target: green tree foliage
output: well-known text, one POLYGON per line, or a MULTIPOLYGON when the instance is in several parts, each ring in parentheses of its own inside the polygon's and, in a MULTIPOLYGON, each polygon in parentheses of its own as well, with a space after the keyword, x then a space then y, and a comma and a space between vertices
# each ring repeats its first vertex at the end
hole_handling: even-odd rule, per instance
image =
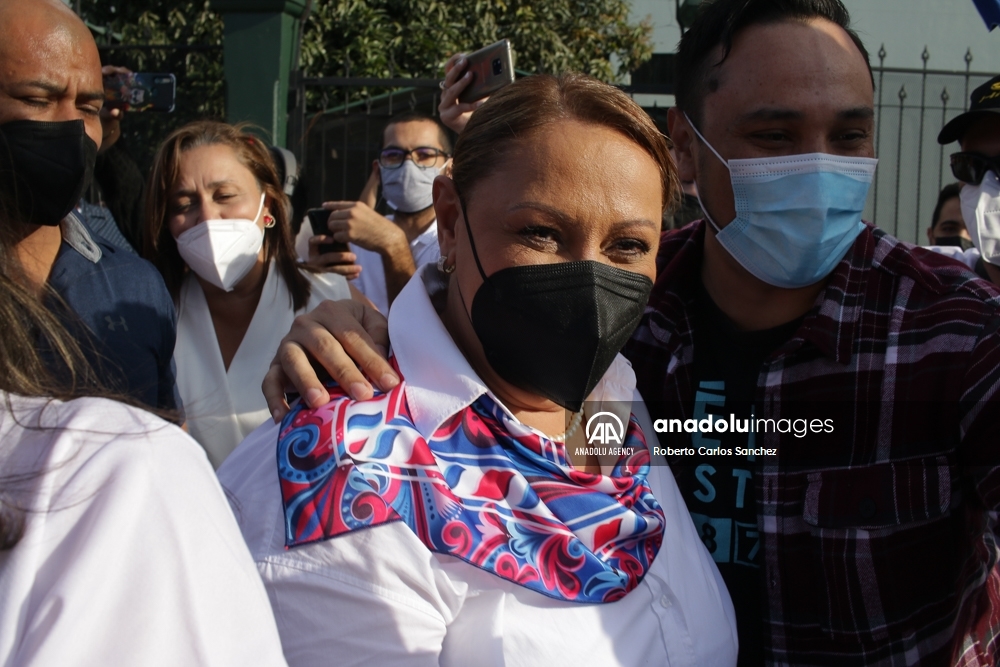
POLYGON ((533 72, 581 71, 612 83, 650 58, 651 25, 645 21, 635 25, 628 21, 629 2, 622 0, 317 0, 305 28, 301 63, 308 75, 398 76, 429 77, 441 75, 443 63, 453 52, 470 51, 507 37, 513 44, 518 69, 533 72))
POLYGON ((138 2, 123 0, 80 0, 81 15, 97 33, 95 37, 100 45, 139 45, 162 44, 177 46, 214 46, 216 50, 187 51, 170 49, 146 51, 119 49, 102 52, 102 60, 107 64, 123 64, 136 71, 169 71, 183 79, 183 88, 178 90, 178 108, 183 101, 184 113, 221 118, 224 114, 224 91, 221 49, 223 37, 222 17, 209 9, 209 0, 145 0, 138 2))
MULTIPOLYGON (((301 64, 307 76, 441 77, 445 60, 454 52, 468 52, 506 37, 512 41, 518 69, 533 72, 581 71, 611 83, 649 59, 651 26, 646 22, 635 24, 628 22, 629 2, 622 0, 315 0, 303 32, 301 64)), ((147 166, 158 142, 171 130, 196 118, 224 118, 225 96, 221 49, 186 51, 166 48, 162 50, 102 50, 103 63, 125 66, 135 71, 173 72, 177 77, 177 105, 174 114, 131 114, 123 125, 123 134, 142 166, 147 166)), ((206 0, 71 0, 71 4, 91 26, 99 45, 111 46, 160 44, 222 47, 223 21, 206 0)))
POLYGON ((225 95, 222 59, 223 22, 220 16, 210 10, 208 0, 73 0, 70 4, 90 26, 99 45, 103 63, 127 67, 134 71, 174 73, 177 78, 176 107, 173 113, 128 113, 122 125, 124 140, 142 168, 147 168, 158 144, 169 132, 193 120, 206 118, 225 119, 225 95), (197 46, 200 50, 167 49, 137 50, 118 48, 107 50, 108 46, 151 45, 197 46), (205 45, 214 49, 202 50, 205 45))

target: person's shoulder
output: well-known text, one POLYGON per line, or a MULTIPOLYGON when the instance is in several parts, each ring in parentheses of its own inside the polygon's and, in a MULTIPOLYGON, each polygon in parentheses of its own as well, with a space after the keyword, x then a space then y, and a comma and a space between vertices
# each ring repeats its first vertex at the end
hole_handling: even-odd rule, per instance
MULTIPOLYGON (((255 560, 276 563, 308 563, 321 570, 335 566, 342 575, 352 571, 360 579, 371 567, 372 560, 384 552, 390 562, 396 562, 405 548, 413 555, 427 551, 403 522, 394 520, 386 502, 387 515, 378 521, 354 521, 350 527, 341 524, 339 496, 343 482, 359 472, 356 463, 342 448, 344 436, 340 443, 330 441, 334 431, 319 425, 331 413, 363 404, 346 397, 337 397, 331 403, 316 409, 293 409, 293 414, 280 425, 269 421, 256 429, 231 453, 217 471, 218 479, 226 492, 244 538, 255 560), (313 515, 321 524, 303 523, 299 513, 313 515), (386 551, 368 548, 373 542, 393 546, 386 551), (359 547, 365 553, 365 558, 355 559, 359 547)), ((371 427, 371 423, 353 427, 356 436, 371 427)), ((365 449, 366 443, 354 437, 351 447, 365 449)), ((375 495, 365 495, 368 502, 374 501, 378 491, 374 489, 375 495)))
POLYGON ((172 304, 172 300, 160 273, 150 261, 104 242, 100 244, 102 251, 102 259, 97 263, 101 271, 107 275, 115 290, 136 296, 142 295, 144 299, 155 299, 159 306, 168 303, 172 304))
POLYGON ((146 452, 158 455, 168 449, 171 456, 187 452, 195 454, 195 458, 204 458, 200 446, 180 428, 144 409, 106 398, 84 397, 65 402, 53 401, 40 413, 38 421, 43 428, 51 426, 66 434, 75 434, 75 439, 85 446, 109 446, 126 451, 135 445, 146 452))
POLYGON ((668 256, 677 252, 687 244, 700 241, 699 235, 705 225, 704 220, 699 219, 679 228, 661 231, 659 252, 668 256))
POLYGON ((977 276, 961 261, 929 249, 906 243, 877 228, 869 228, 866 232, 871 234, 874 241, 872 264, 873 269, 907 279, 911 282, 912 290, 909 300, 916 307, 922 300, 926 305, 936 304, 946 299, 952 302, 956 299, 965 300, 967 309, 993 317, 1000 316, 1000 289, 977 276))
POLYGON ((696 264, 700 266, 705 224, 704 220, 698 219, 678 229, 662 231, 656 260, 658 276, 662 274, 667 274, 671 275, 689 270, 696 264))
POLYGON ((55 399, 11 397, 11 410, 14 417, 28 428, 53 429, 68 433, 104 433, 124 436, 147 434, 151 427, 167 423, 148 411, 107 398, 97 397, 83 397, 65 401, 55 399))
POLYGON ((151 262, 137 255, 116 246, 99 235, 94 234, 93 238, 102 251, 102 256, 97 265, 104 267, 113 268, 124 267, 136 272, 139 277, 159 276, 159 273, 151 262))
POLYGON ((160 475, 167 469, 188 474, 199 469, 211 471, 201 447, 179 428, 142 409, 104 398, 85 397, 67 401, 40 399, 12 399, 10 416, 23 430, 19 441, 26 442, 34 436, 51 442, 51 449, 45 454, 43 468, 64 480, 79 479, 91 490, 103 489, 105 485, 123 477, 134 477, 137 473, 150 478, 160 475))

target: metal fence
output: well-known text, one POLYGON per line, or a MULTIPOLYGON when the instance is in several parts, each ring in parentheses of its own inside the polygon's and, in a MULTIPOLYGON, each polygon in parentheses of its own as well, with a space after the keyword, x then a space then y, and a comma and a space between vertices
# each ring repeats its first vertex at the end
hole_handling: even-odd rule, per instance
POLYGON ((290 113, 287 136, 288 147, 295 153, 302 167, 296 194, 296 205, 317 206, 323 201, 356 199, 364 186, 381 146, 383 128, 390 117, 405 110, 416 110, 436 117, 440 91, 437 79, 338 77, 306 78, 293 73, 290 89, 295 105, 290 113), (307 102, 320 108, 307 114, 307 102))
POLYGON ((930 69, 931 55, 925 47, 920 57, 923 65, 919 68, 894 68, 883 66, 887 55, 884 45, 877 54, 880 63, 872 68, 875 78, 876 128, 875 145, 879 163, 864 217, 903 240, 920 244, 926 243, 925 231, 929 225, 938 194, 943 185, 954 181, 949 164, 950 153, 959 151, 957 144, 942 146, 937 143, 937 135, 946 122, 968 109, 970 92, 996 74, 972 70, 974 58, 971 50, 966 50, 964 70, 930 69))
MULTIPOLYGON (((879 64, 874 65, 876 124, 875 146, 879 164, 863 217, 905 241, 923 243, 940 187, 952 181, 948 157, 959 148, 937 144, 937 135, 945 123, 968 108, 969 92, 996 74, 972 70, 973 54, 967 49, 963 70, 931 69, 931 56, 925 47, 919 68, 885 67, 886 51, 883 46, 876 55, 879 64)), ((350 77, 293 78, 292 87, 295 103, 289 122, 289 146, 299 157, 304 169, 299 183, 308 206, 329 199, 355 199, 362 190, 380 146, 382 128, 392 114, 411 108, 436 116, 439 92, 437 79, 381 79, 350 77), (320 109, 306 113, 307 99, 320 109)), ((662 115, 663 108, 646 110, 656 117, 662 115)))

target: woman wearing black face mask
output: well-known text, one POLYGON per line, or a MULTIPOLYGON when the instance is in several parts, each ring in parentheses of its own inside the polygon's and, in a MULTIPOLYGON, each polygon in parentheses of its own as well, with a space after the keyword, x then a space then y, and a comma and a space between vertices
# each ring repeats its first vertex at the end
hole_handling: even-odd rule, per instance
POLYGON ((317 409, 294 408, 281 425, 261 427, 231 455, 218 473, 240 508, 241 525, 277 609, 285 654, 292 666, 335 654, 345 664, 672 664, 686 655, 690 664, 735 664, 736 642, 731 603, 715 567, 701 543, 667 467, 651 466, 645 439, 655 437, 640 399, 633 402, 634 374, 617 351, 635 329, 652 285, 662 211, 678 184, 665 142, 647 116, 624 93, 584 76, 530 77, 504 88, 475 113, 456 146, 453 177, 438 177, 433 188, 443 260, 418 272, 393 304, 388 325, 402 384, 369 400, 354 401, 358 387, 331 388, 332 402, 317 409))

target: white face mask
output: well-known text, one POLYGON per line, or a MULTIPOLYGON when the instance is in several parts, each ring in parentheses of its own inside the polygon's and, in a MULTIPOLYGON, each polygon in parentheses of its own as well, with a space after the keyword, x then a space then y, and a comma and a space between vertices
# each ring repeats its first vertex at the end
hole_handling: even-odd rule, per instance
POLYGON ((229 292, 247 275, 256 262, 263 244, 263 231, 255 224, 263 209, 266 194, 262 194, 258 211, 254 219, 221 219, 207 220, 180 234, 176 239, 179 255, 200 278, 229 292))
POLYGON ((1000 178, 992 171, 987 171, 978 187, 965 183, 960 192, 960 199, 963 217, 972 240, 985 262, 1000 266, 1000 178))
POLYGON ((410 213, 424 210, 433 205, 433 183, 435 179, 441 172, 441 168, 435 167, 422 168, 410 160, 404 160, 400 167, 393 169, 380 167, 383 196, 390 207, 399 212, 410 213))

